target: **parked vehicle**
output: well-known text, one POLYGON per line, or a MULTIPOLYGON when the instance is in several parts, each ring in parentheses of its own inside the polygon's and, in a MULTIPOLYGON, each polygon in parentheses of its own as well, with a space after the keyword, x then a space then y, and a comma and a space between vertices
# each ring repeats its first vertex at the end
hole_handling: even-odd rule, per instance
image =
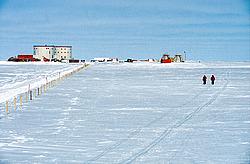
POLYGON ((161 63, 171 63, 172 61, 168 54, 164 54, 161 59, 161 63))

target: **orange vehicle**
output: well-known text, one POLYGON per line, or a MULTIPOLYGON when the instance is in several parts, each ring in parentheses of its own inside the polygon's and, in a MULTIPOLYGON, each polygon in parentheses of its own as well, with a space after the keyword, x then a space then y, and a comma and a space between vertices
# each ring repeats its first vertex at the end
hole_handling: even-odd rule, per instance
POLYGON ((161 59, 161 63, 171 63, 172 61, 170 57, 168 56, 170 55, 164 54, 161 59))

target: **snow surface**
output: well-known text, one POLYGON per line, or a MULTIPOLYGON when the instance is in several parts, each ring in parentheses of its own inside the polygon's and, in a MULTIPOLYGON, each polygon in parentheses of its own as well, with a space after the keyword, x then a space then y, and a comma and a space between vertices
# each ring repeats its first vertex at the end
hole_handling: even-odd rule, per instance
POLYGON ((21 63, 1 61, 0 62, 0 103, 4 102, 12 98, 18 94, 23 93, 38 87, 51 81, 69 72, 71 72, 81 66, 82 65, 76 64, 69 64, 57 63, 35 62, 25 63, 27 62, 21 63))
MULTIPOLYGON (((169 64, 145 63, 97 64, 79 72, 59 83, 44 94, 25 104, 21 109, 6 115, 2 106, 0 122, 0 163, 132 163, 239 163, 250 163, 250 63, 173 63, 169 64), (214 86, 201 84, 201 79, 204 74, 209 75, 214 74, 217 79, 214 86)), ((51 68, 34 65, 4 65, 0 63, 1 71, 0 82, 2 86, 0 92, 4 89, 9 89, 9 82, 13 86, 18 86, 18 82, 40 77, 47 71, 54 72, 59 67, 51 68), (38 71, 37 69, 42 70, 35 75, 30 75, 28 70, 38 71), (25 72, 25 78, 18 75, 25 72)))

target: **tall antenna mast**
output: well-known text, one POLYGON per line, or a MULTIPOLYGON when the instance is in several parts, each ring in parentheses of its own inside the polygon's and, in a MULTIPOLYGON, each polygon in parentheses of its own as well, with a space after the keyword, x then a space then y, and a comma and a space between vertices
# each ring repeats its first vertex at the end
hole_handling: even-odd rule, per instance
POLYGON ((186 51, 184 51, 185 61, 187 60, 186 55, 186 51))

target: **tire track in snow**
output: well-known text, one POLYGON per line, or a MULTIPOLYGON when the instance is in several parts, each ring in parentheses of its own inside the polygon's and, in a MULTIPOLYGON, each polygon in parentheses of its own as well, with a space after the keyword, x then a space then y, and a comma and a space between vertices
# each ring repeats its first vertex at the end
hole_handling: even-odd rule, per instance
POLYGON ((171 127, 167 129, 158 137, 154 140, 148 145, 143 149, 137 153, 133 155, 129 158, 119 163, 131 163, 137 159, 139 157, 145 154, 149 151, 155 146, 159 143, 166 137, 175 129, 180 127, 186 122, 191 119, 194 115, 198 113, 204 108, 208 106, 214 102, 218 97, 226 88, 229 82, 226 78, 226 82, 220 90, 212 96, 212 98, 204 104, 198 107, 192 112, 187 115, 184 119, 175 124, 171 127))
MULTIPOLYGON (((137 136, 143 129, 144 128, 146 128, 157 122, 161 120, 168 115, 166 114, 168 113, 164 113, 164 114, 157 118, 151 121, 144 126, 141 127, 136 129, 136 130, 130 133, 126 138, 119 141, 113 145, 110 146, 105 149, 104 150, 103 152, 92 158, 87 161, 86 163, 91 163, 98 160, 99 159, 104 156, 108 153, 115 149, 122 144, 126 142, 133 137, 137 136)), ((198 97, 204 93, 204 90, 202 90, 199 92, 194 96, 181 105, 174 108, 181 108, 185 106, 196 99, 198 97)), ((208 86, 210 87, 207 87, 206 91, 209 91, 209 88, 212 86, 208 86)))
MULTIPOLYGON (((184 140, 181 145, 182 145, 181 148, 182 151, 179 152, 183 152, 183 151, 186 146, 187 139, 188 141, 191 137, 187 135, 184 139, 184 140)), ((226 77, 226 78, 222 79, 227 82, 227 80, 229 84, 230 75, 231 73, 231 69, 230 71, 223 74, 222 77, 226 77)), ((169 163, 173 163, 171 161, 177 156, 177 152, 176 152, 172 155, 170 155, 170 159, 168 161, 169 163)), ((192 131, 191 134, 193 133, 192 131)))

